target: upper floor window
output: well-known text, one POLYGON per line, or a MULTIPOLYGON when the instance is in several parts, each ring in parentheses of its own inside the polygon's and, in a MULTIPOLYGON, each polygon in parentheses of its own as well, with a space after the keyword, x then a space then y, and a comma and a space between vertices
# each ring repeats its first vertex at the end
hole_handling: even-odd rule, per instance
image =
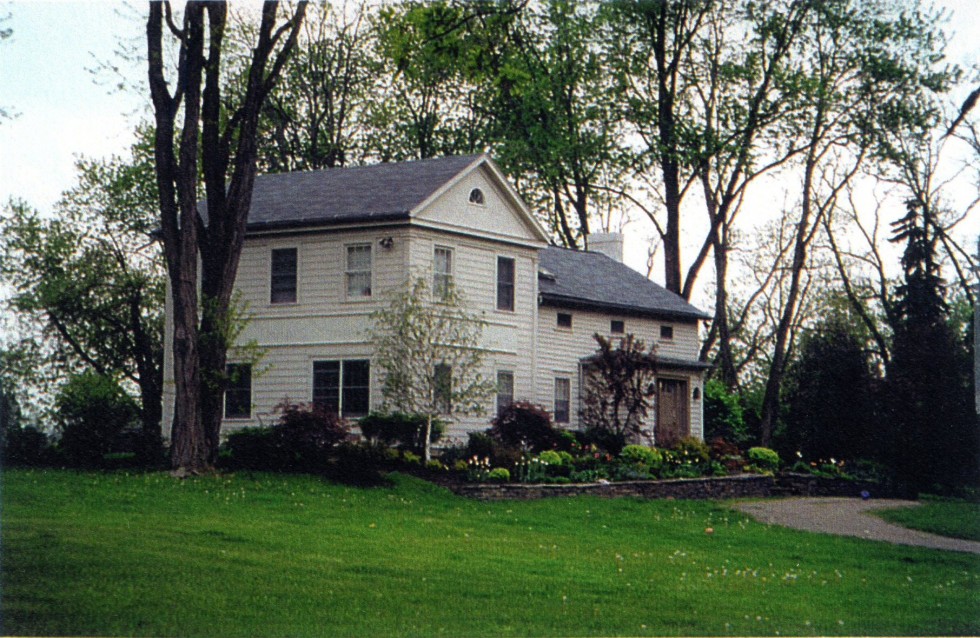
POLYGON ((497 262, 497 295, 496 308, 500 310, 513 311, 515 307, 515 259, 506 257, 498 257, 497 262))
POLYGON ((570 379, 566 378, 555 378, 554 395, 554 410, 553 415, 555 423, 568 423, 570 420, 570 379))
POLYGON ((450 248, 437 246, 434 250, 433 281, 433 295, 434 299, 439 300, 445 299, 452 287, 453 281, 453 250, 450 248))
POLYGON ((625 324, 623 320, 611 320, 610 327, 610 332, 613 334, 625 334, 625 324))
POLYGON ((469 201, 471 204, 484 205, 485 203, 485 198, 484 194, 482 190, 478 188, 471 189, 469 196, 469 201))
POLYGON ((313 380, 312 397, 313 403, 321 406, 325 409, 345 417, 365 416, 369 412, 370 392, 370 365, 368 360, 345 360, 343 361, 314 361, 313 366, 313 380))
POLYGON ((271 259, 270 303, 293 303, 297 301, 297 248, 292 248, 272 249, 271 259))
POLYGON ((347 245, 346 264, 347 299, 366 298, 372 295, 372 244, 347 245))
POLYGON ((512 371, 497 371, 497 378, 496 412, 498 416, 509 406, 513 403, 514 393, 514 376, 512 371))
POLYGON ((564 313, 558 312, 556 322, 557 327, 561 328, 565 328, 569 329, 572 328, 572 314, 568 313, 564 313))
POLYGON ((225 367, 228 378, 228 384, 225 391, 224 415, 226 419, 248 419, 251 415, 251 364, 229 364, 225 367))
POLYGON ((673 326, 665 325, 660 326, 660 335, 661 339, 666 340, 672 340, 674 336, 673 326))

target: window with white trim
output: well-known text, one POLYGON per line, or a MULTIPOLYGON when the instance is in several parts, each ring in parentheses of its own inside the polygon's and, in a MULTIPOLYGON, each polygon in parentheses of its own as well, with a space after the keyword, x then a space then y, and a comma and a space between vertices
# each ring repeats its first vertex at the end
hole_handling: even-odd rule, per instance
POLYGON ((513 403, 514 397, 514 375, 512 371, 497 371, 496 414, 499 416, 504 410, 513 403))
POLYGON ((512 311, 515 309, 515 280, 516 268, 514 259, 507 257, 498 257, 497 262, 497 296, 496 307, 499 310, 512 311))
POLYGON ((453 249, 447 247, 437 246, 434 249, 433 278, 433 298, 437 300, 442 300, 446 298, 452 288, 453 282, 453 249))
POLYGON ((228 381, 225 392, 224 401, 224 418, 229 419, 247 419, 251 417, 251 364, 236 364, 232 363, 226 366, 228 381))
POLYGON ((281 248, 271 250, 270 303, 295 303, 297 299, 297 265, 298 261, 296 248, 281 248))
POLYGON ((451 412, 452 400, 452 372, 451 367, 447 364, 441 363, 435 365, 434 373, 435 391, 435 401, 441 414, 448 414, 451 412))
POLYGON ((610 330, 611 334, 625 334, 625 322, 622 320, 611 320, 610 325, 610 330))
POLYGON ((555 423, 569 423, 570 419, 570 378, 556 377, 554 389, 554 408, 553 415, 555 423))
POLYGON ((364 416, 369 412, 370 394, 370 360, 326 360, 328 361, 313 361, 313 376, 312 399, 313 403, 344 417, 353 417, 364 416))
POLYGON ((369 298, 372 294, 372 248, 371 243, 351 245, 346 247, 346 286, 348 299, 369 298))

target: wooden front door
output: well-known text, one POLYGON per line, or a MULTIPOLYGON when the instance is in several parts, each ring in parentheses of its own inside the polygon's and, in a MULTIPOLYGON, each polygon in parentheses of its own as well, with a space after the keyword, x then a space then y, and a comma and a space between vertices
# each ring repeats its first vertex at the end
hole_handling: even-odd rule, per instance
POLYGON ((688 384, 686 380, 666 379, 658 379, 657 383, 656 436, 656 446, 661 447, 668 447, 682 438, 689 436, 689 415, 688 384))

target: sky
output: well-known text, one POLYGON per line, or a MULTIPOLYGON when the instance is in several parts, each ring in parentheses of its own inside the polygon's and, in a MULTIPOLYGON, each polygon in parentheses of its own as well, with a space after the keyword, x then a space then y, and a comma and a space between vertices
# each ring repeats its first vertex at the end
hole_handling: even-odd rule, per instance
MULTIPOLYGON (((0 0, 0 27, 13 29, 12 37, 0 43, 0 108, 17 115, 12 119, 0 121, 0 205, 13 197, 22 199, 41 211, 50 211, 61 193, 75 183, 74 162, 78 156, 104 157, 125 152, 131 142, 135 122, 150 117, 145 96, 117 90, 118 76, 108 72, 92 73, 104 62, 119 65, 121 74, 141 81, 146 68, 140 59, 126 63, 116 54, 121 42, 136 51, 144 51, 145 6, 141 3, 82 0, 72 1, 0 0)), ((954 12, 948 30, 952 35, 947 57, 963 65, 980 65, 980 0, 947 0, 936 3, 954 12)))

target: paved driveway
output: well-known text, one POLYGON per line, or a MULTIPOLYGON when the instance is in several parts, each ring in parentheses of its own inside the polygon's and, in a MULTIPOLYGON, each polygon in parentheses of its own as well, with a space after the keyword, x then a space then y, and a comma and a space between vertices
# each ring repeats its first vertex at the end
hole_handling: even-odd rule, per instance
POLYGON ((762 522, 808 531, 850 536, 899 544, 980 554, 980 542, 949 538, 905 528, 887 522, 869 513, 868 510, 918 506, 916 501, 881 499, 865 501, 855 498, 819 497, 772 499, 762 501, 738 503, 735 507, 762 522))

